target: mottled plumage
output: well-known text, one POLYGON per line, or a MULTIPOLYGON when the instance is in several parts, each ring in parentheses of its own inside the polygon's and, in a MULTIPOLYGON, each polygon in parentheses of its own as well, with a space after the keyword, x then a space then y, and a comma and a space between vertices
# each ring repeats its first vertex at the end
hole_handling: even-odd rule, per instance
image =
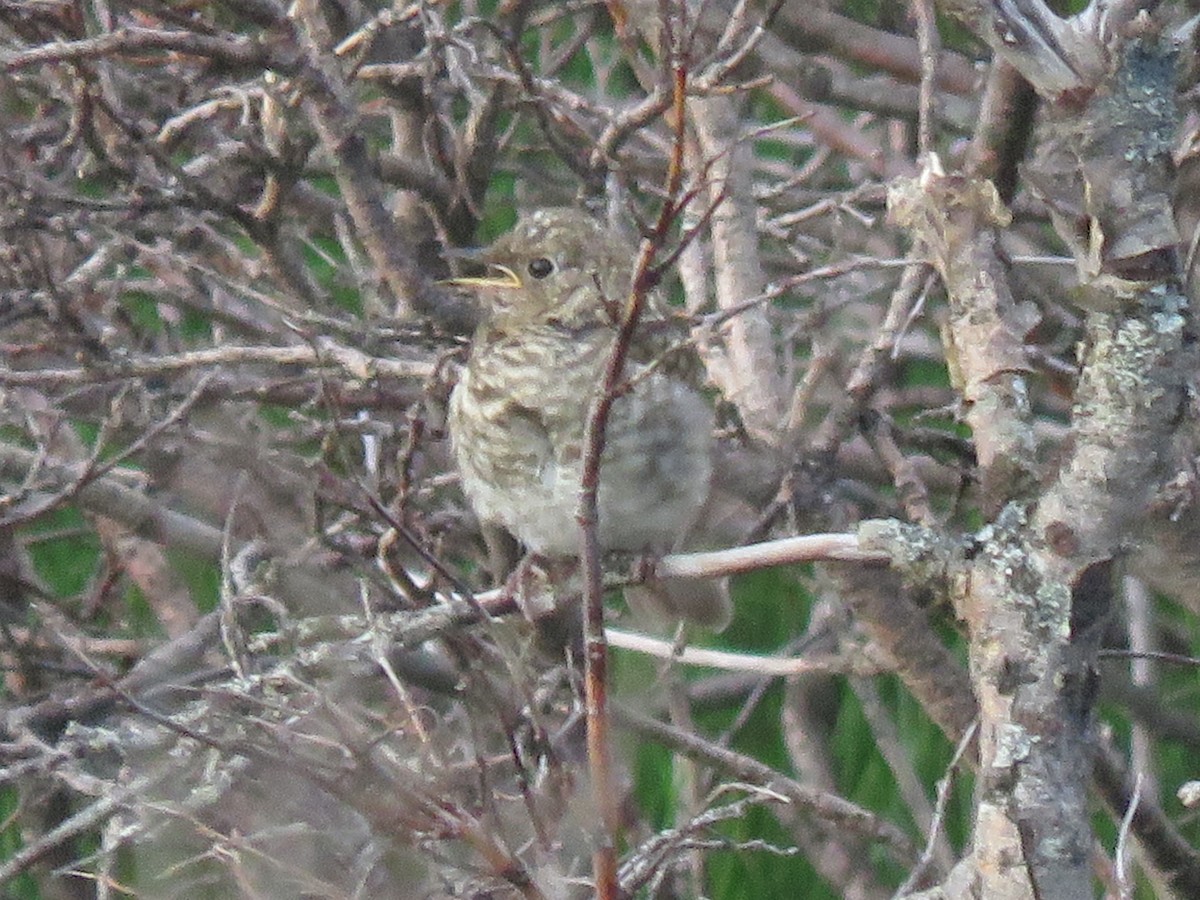
MULTIPOLYGON (((549 556, 574 556, 579 546, 578 508, 586 418, 611 351, 629 288, 637 249, 578 210, 550 209, 529 214, 485 253, 489 277, 457 281, 479 292, 484 317, 450 404, 449 425, 464 492, 481 521, 503 526, 534 552, 549 556)), ((600 539, 603 549, 642 552, 675 549, 692 525, 709 492, 713 416, 709 405, 687 373, 690 367, 671 357, 670 348, 686 337, 655 297, 650 297, 624 373, 634 387, 614 402, 607 426, 598 497, 600 539)), ((716 622, 728 613, 722 599, 718 609, 675 610, 691 618, 716 622)))

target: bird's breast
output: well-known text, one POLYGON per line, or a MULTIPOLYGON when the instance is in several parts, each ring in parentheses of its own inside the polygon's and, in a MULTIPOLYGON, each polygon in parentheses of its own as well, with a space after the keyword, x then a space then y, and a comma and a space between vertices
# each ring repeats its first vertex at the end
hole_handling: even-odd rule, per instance
MULTIPOLYGON (((480 333, 451 402, 450 424, 464 489, 481 520, 500 522, 535 551, 556 554, 573 553, 579 539, 575 515, 582 472, 584 435, 589 408, 602 382, 614 335, 610 329, 571 334, 548 327, 514 334, 493 330, 480 333)), ((632 388, 620 396, 610 410, 600 474, 601 543, 609 550, 669 546, 697 511, 707 492, 712 415, 700 392, 663 371, 629 371, 632 388)))

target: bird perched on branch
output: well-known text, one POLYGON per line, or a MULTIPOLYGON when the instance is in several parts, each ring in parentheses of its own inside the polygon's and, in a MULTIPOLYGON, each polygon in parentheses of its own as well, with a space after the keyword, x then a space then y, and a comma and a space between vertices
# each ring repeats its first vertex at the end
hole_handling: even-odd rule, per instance
MULTIPOLYGON (((620 327, 631 283, 637 248, 579 210, 546 208, 524 217, 482 255, 488 275, 451 281, 477 293, 483 313, 465 368, 451 398, 448 423, 464 492, 482 523, 502 526, 534 553, 552 558, 576 556, 580 545, 579 506, 586 422, 620 327)), ((698 386, 700 367, 683 329, 655 295, 650 295, 630 346, 620 391, 610 411, 599 472, 598 537, 604 551, 661 552, 680 547, 698 517, 709 491, 713 414, 698 386)), ((689 582, 653 591, 660 604, 679 617, 721 627, 729 618, 728 597, 723 585, 689 582)))

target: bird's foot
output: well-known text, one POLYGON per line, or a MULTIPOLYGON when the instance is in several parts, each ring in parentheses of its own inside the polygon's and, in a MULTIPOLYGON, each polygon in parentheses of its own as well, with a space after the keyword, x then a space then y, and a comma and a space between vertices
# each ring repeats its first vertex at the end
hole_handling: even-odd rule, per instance
POLYGON ((644 583, 654 580, 661 554, 656 553, 645 552, 635 556, 630 567, 630 579, 636 583, 644 583))
POLYGON ((631 568, 631 584, 624 591, 631 608, 646 610, 671 620, 683 620, 695 623, 716 631, 723 630, 732 618, 732 605, 726 578, 659 578, 656 573, 661 554, 644 553, 634 558, 631 568))
POLYGON ((506 597, 510 598, 528 621, 535 622, 546 617, 555 611, 556 605, 551 576, 551 561, 537 554, 529 553, 521 559, 506 580, 503 589, 506 597))

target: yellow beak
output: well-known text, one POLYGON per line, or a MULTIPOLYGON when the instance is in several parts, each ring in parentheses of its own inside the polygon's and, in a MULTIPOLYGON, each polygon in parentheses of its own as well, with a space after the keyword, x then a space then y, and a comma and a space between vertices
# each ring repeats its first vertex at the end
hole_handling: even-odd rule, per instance
POLYGON ((489 263, 487 267, 500 273, 495 276, 482 276, 460 277, 440 280, 437 284, 466 287, 485 288, 516 289, 522 287, 522 282, 518 275, 509 267, 494 263, 489 263))

